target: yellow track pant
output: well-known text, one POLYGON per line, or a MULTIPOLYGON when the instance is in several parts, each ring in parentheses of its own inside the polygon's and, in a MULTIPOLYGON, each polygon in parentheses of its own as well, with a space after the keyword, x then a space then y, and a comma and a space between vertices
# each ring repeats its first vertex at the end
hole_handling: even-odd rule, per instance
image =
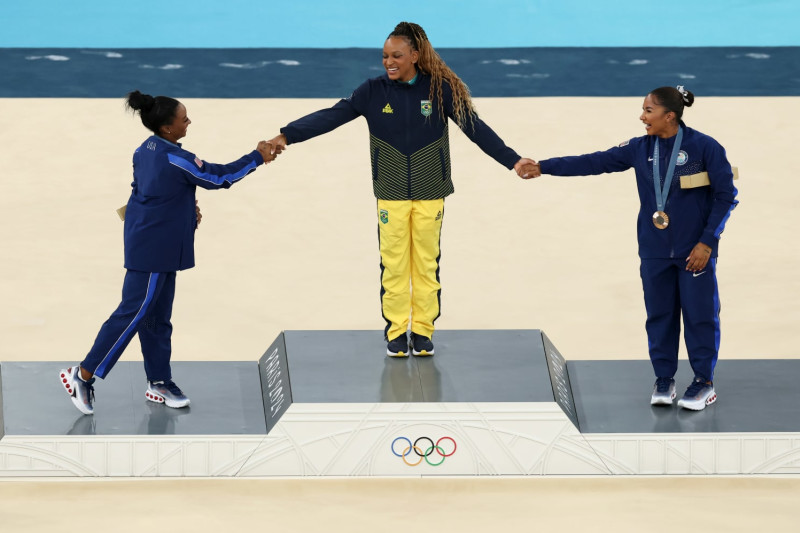
POLYGON ((434 331, 433 323, 440 314, 440 295, 441 289, 439 278, 440 239, 444 208, 444 199, 428 200, 410 200, 392 201, 379 199, 377 204, 381 265, 381 296, 382 314, 387 323, 385 334, 389 341, 407 332, 410 319, 412 332, 431 338, 434 331))

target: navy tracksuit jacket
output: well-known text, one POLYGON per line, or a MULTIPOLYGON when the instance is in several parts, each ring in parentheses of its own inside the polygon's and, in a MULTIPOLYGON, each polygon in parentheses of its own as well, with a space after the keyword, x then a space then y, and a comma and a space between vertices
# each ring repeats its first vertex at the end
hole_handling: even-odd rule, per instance
MULTIPOLYGON (((373 186, 376 198, 386 200, 428 200, 444 198, 454 191, 451 175, 447 117, 453 118, 452 90, 447 82, 442 84, 444 120, 440 113, 437 100, 429 101, 431 76, 420 72, 415 83, 406 83, 389 79, 386 74, 367 80, 358 87, 349 98, 343 99, 330 108, 323 109, 291 122, 280 130, 286 137, 288 144, 301 142, 328 132, 360 116, 365 116, 369 128, 373 186)), ((474 120, 466 124, 462 131, 487 154, 510 170, 520 158, 489 126, 475 115, 474 120)))

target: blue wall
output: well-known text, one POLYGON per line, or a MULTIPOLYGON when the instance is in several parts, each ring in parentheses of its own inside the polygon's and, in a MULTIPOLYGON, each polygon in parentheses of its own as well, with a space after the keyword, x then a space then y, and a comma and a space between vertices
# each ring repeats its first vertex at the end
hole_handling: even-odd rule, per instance
POLYGON ((649 2, 638 0, 501 0, 484 1, 462 0, 394 1, 370 0, 266 2, 262 0, 158 0, 154 2, 107 0, 4 0, 0 12, 0 47, 40 48, 314 48, 379 47, 396 23, 404 19, 422 24, 435 47, 503 48, 507 47, 748 46, 800 46, 800 0, 696 0, 649 2))

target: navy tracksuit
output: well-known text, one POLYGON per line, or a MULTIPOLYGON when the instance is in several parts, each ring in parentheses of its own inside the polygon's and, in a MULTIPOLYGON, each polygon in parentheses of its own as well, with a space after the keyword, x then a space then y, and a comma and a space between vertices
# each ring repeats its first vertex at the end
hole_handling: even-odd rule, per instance
POLYGON ((708 381, 712 381, 720 343, 720 304, 716 272, 719 239, 732 210, 737 203, 732 171, 723 147, 711 137, 687 127, 681 122, 684 133, 677 165, 664 210, 671 217, 668 227, 662 230, 653 226, 652 217, 657 208, 653 179, 652 159, 655 143, 659 142, 660 170, 664 174, 676 138, 662 139, 656 136, 645 136, 634 138, 608 150, 584 155, 548 159, 540 162, 542 173, 561 176, 593 175, 635 169, 640 205, 637 223, 641 275, 647 316, 646 326, 650 357, 657 377, 673 377, 677 370, 681 314, 684 322, 686 348, 695 376, 708 381), (686 260, 694 246, 700 241, 711 248, 711 257, 704 271, 694 273, 685 270, 686 260), (680 176, 701 173, 708 172, 710 186, 680 189, 680 176))
POLYGON ((124 232, 126 274, 119 306, 101 328, 93 346, 80 366, 101 378, 105 377, 120 357, 135 333, 139 335, 147 378, 151 381, 171 380, 170 360, 171 354, 171 315, 175 289, 176 271, 192 268, 194 264, 194 234, 197 224, 195 204, 196 186, 208 189, 228 188, 254 170, 264 161, 258 150, 226 165, 214 164, 203 161, 181 147, 154 135, 148 138, 136 151, 133 158, 134 180, 125 215, 124 232))
MULTIPOLYGON (((295 120, 279 130, 285 135, 288 144, 302 142, 328 132, 361 116, 365 117, 369 128, 373 191, 376 198, 384 200, 429 200, 445 198, 454 191, 450 162, 448 117, 454 117, 452 91, 448 83, 442 83, 443 118, 440 113, 438 100, 428 101, 431 84, 430 75, 420 72, 413 84, 389 79, 386 74, 366 80, 348 98, 340 100, 332 107, 320 110, 295 120)), ((476 115, 461 131, 490 156, 509 170, 521 159, 491 128, 476 115)))

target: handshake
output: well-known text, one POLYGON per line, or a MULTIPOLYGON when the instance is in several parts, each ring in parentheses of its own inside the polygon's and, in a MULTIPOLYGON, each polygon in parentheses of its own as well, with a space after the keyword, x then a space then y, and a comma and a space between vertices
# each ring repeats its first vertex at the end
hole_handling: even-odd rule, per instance
POLYGON ((277 157, 287 146, 287 142, 286 137, 282 134, 280 134, 269 141, 260 141, 257 147, 257 151, 261 154, 265 164, 274 161, 277 157))
POLYGON ((514 169, 520 178, 527 179, 535 178, 541 176, 541 169, 539 163, 529 158, 522 158, 514 165, 514 169))

